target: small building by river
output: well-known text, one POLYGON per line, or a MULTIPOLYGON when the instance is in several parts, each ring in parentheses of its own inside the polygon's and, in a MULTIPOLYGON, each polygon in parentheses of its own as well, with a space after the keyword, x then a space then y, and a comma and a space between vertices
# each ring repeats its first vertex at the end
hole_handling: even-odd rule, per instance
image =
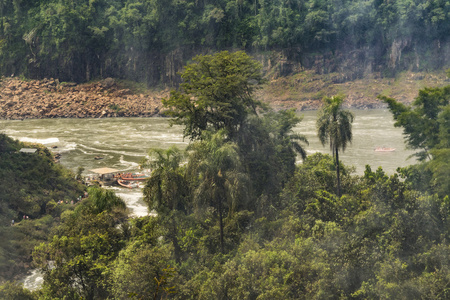
POLYGON ((95 175, 91 175, 87 177, 87 181, 88 183, 92 183, 96 181, 103 185, 110 185, 115 182, 117 174, 121 171, 113 168, 105 167, 103 168, 94 169, 90 170, 95 175))
POLYGON ((38 149, 34 148, 22 148, 18 151, 21 153, 25 153, 32 154, 36 153, 38 149))

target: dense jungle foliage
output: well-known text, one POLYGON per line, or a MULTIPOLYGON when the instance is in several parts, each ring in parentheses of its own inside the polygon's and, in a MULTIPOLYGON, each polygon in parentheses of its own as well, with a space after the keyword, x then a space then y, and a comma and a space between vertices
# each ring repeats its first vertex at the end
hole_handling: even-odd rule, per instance
POLYGON ((31 263, 31 250, 40 243, 47 240, 51 227, 57 224, 61 213, 70 206, 70 202, 83 194, 83 186, 73 179, 73 174, 55 162, 52 155, 48 149, 41 145, 20 143, 11 139, 3 134, 0 134, 0 233, 1 240, 0 247, 0 282, 28 269, 31 263), (20 153, 20 149, 27 146, 38 149, 36 153, 20 153), (12 226, 12 220, 14 220, 14 226, 12 226))
POLYGON ((177 84, 180 80, 176 74, 192 56, 228 49, 244 50, 257 56, 269 68, 281 74, 303 67, 315 67, 320 73, 337 72, 343 75, 341 80, 353 79, 372 72, 381 72, 388 76, 399 70, 420 70, 441 69, 443 65, 449 65, 450 4, 443 0, 292 0, 288 1, 248 0, 222 0, 218 1, 196 0, 91 0, 87 1, 61 0, 1 0, 0 5, 0 74, 7 76, 13 74, 33 78, 53 77, 65 81, 88 81, 95 78, 109 77, 129 79, 153 85, 160 83, 177 84))
MULTIPOLYGON (((34 265, 44 270, 45 283, 40 291, 31 292, 11 281, 0 286, 0 298, 11 299, 346 299, 448 299, 450 295, 450 206, 448 176, 450 87, 423 89, 410 108, 385 97, 398 125, 404 128, 408 144, 419 151, 422 163, 387 175, 382 169, 372 170, 368 166, 362 176, 352 175, 353 169, 329 155, 316 154, 305 157, 301 164, 295 164, 296 154, 303 156, 308 143, 303 136, 292 133, 292 127, 302 121, 291 111, 271 112, 252 98, 259 81, 240 80, 256 75, 261 67, 242 52, 223 52, 213 56, 197 56, 182 74, 186 81, 165 103, 177 123, 186 125, 185 135, 192 140, 185 152, 176 148, 152 149, 147 163, 154 169, 144 189, 144 197, 149 209, 156 209, 157 217, 127 218, 124 203, 111 192, 95 188, 90 189, 88 198, 61 214, 59 225, 52 228, 47 240, 33 250, 34 265), (337 175, 337 162, 340 170, 340 189, 336 193, 337 175), (203 76, 190 76, 200 69, 203 76)), ((347 138, 350 127, 346 124, 341 133, 331 129, 330 149, 345 150, 335 144, 347 138)), ((332 109, 323 111, 322 115, 341 111, 339 97, 324 100, 332 109)), ((338 119, 329 117, 328 129, 338 119)))

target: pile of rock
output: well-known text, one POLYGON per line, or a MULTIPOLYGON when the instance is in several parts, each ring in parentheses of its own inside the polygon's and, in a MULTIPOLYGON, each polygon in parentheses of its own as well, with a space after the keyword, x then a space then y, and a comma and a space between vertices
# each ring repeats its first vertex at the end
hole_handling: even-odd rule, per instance
POLYGON ((156 116, 159 112, 161 107, 161 98, 168 96, 168 91, 152 95, 134 94, 128 89, 120 88, 114 79, 109 78, 95 83, 84 84, 66 83, 61 83, 56 79, 33 80, 25 81, 14 78, 3 78, 0 84, 0 118, 5 119, 48 118, 83 118, 116 117, 156 116))

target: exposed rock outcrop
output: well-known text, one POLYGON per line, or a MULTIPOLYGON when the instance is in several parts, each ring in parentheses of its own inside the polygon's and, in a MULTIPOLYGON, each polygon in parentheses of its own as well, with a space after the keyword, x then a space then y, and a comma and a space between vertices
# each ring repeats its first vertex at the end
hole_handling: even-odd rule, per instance
POLYGON ((48 118, 85 118, 114 117, 153 116, 159 113, 161 106, 161 98, 168 96, 168 92, 155 93, 151 95, 135 94, 128 89, 120 88, 114 79, 110 78, 94 83, 87 84, 61 83, 56 79, 33 80, 25 81, 14 78, 4 78, 0 84, 0 118, 5 119, 48 118))

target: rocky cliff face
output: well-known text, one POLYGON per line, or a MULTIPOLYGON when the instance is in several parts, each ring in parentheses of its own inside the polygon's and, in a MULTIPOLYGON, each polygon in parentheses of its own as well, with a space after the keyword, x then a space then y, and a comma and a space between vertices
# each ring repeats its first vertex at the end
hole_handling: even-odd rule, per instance
POLYGON ((151 116, 157 115, 161 107, 161 97, 168 96, 168 92, 156 93, 151 95, 135 94, 128 89, 120 88, 114 79, 109 78, 96 83, 87 84, 61 83, 57 80, 51 79, 24 81, 14 78, 4 78, 0 84, 0 118, 5 119, 48 118, 82 118, 151 116))

